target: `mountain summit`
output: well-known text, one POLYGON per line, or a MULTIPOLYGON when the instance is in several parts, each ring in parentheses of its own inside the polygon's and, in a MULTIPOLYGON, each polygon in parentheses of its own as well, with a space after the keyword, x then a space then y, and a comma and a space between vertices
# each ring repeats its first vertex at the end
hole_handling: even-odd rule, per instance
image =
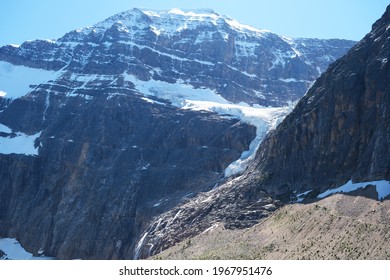
MULTIPOLYGON (((2 46, 0 52, 0 237, 16 238, 27 250, 35 255, 43 254, 62 259, 120 259, 137 257, 143 255, 142 237, 154 218, 189 200, 200 193, 215 190, 229 178, 240 175, 249 167, 264 136, 279 123, 290 110, 287 106, 302 96, 312 83, 329 64, 346 52, 355 42, 340 40, 291 39, 241 24, 234 20, 206 10, 186 11, 175 9, 168 11, 153 11, 134 9, 113 16, 93 26, 72 31, 57 40, 38 40, 25 42, 20 46, 2 46)), ((276 209, 270 197, 251 204, 242 203, 226 208, 231 210, 243 208, 257 218, 264 217, 276 209)), ((232 204, 237 199, 232 187, 229 191, 232 204)), ((241 227, 230 214, 231 227, 241 227)), ((243 197, 250 198, 251 192, 242 192, 243 197)))
POLYGON ((154 81, 189 85, 195 88, 208 88, 229 101, 236 103, 243 102, 268 106, 283 106, 300 98, 319 74, 326 70, 328 65, 347 51, 355 42, 343 40, 291 39, 266 31, 257 29, 240 23, 233 19, 221 16, 209 10, 185 11, 174 9, 167 11, 153 11, 134 9, 115 15, 95 25, 70 32, 57 40, 42 40, 26 42, 19 47, 7 46, 0 48, 0 59, 17 65, 21 64, 30 67, 57 71, 61 70, 84 75, 88 74, 103 75, 131 75, 138 81, 154 81))

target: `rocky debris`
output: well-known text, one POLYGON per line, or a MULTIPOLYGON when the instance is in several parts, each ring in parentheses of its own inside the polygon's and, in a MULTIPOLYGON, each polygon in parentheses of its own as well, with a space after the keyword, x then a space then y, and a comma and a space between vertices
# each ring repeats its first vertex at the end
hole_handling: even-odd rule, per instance
POLYGON ((281 202, 270 197, 266 192, 262 190, 260 182, 265 179, 265 175, 257 174, 245 175, 232 179, 220 186, 208 192, 202 193, 154 219, 139 241, 133 258, 146 258, 162 251, 186 239, 191 238, 204 232, 209 230, 219 224, 222 224, 225 229, 239 229, 248 228, 253 226, 266 217, 267 217, 282 205, 281 202))
POLYGON ((380 202, 364 197, 338 194, 313 203, 303 204, 292 204, 284 205, 261 222, 250 228, 239 230, 225 230, 222 225, 217 225, 208 231, 186 240, 152 257, 153 259, 188 260, 204 259, 235 260, 267 260, 284 259, 299 260, 303 259, 310 260, 353 260, 357 259, 364 260, 387 260, 390 256, 390 245, 388 241, 390 234, 390 200, 380 202))

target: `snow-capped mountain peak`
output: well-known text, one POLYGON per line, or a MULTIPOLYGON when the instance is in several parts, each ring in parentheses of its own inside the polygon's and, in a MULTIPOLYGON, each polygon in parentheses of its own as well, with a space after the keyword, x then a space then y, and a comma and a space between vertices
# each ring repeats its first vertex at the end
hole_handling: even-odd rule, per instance
POLYGON ((20 64, 20 61, 29 61, 26 66, 51 70, 69 70, 73 73, 114 75, 127 73, 143 81, 156 80, 173 84, 178 82, 190 85, 195 88, 206 87, 233 103, 243 102, 268 106, 282 106, 298 99, 304 94, 314 79, 318 77, 332 61, 344 54, 355 42, 334 40, 289 39, 267 31, 259 29, 240 23, 236 20, 207 9, 195 10, 144 10, 135 8, 110 17, 94 25, 72 31, 55 41, 38 40, 25 43, 18 48, 7 46, 0 49, 0 59, 12 63, 20 64))
POLYGON ((48 255, 64 258, 122 258, 131 256, 142 225, 147 224, 149 218, 177 204, 192 194, 212 188, 226 177, 242 173, 254 158, 259 145, 267 131, 275 127, 288 111, 287 105, 300 98, 329 63, 344 54, 354 42, 340 40, 332 41, 287 40, 276 34, 250 27, 209 10, 192 11, 175 9, 160 11, 134 9, 113 16, 92 26, 71 31, 58 40, 37 40, 23 43, 20 47, 6 46, 0 48, 0 171, 0 206, 2 215, 1 237, 13 231, 30 252, 39 253, 42 247, 48 255), (29 143, 29 152, 18 149, 22 141, 29 143), (32 199, 35 207, 25 207, 25 202, 32 199))
POLYGON ((203 9, 189 10, 176 8, 168 10, 155 10, 134 8, 128 11, 123 12, 110 17, 92 26, 75 30, 75 32, 87 35, 91 33, 95 33, 102 32, 115 26, 122 32, 132 33, 136 34, 138 30, 151 29, 157 35, 174 36, 186 30, 193 30, 204 27, 215 28, 220 31, 227 28, 232 31, 248 33, 253 36, 261 36, 271 31, 258 29, 248 25, 243 24, 234 19, 227 16, 223 16, 215 12, 211 9, 203 9))

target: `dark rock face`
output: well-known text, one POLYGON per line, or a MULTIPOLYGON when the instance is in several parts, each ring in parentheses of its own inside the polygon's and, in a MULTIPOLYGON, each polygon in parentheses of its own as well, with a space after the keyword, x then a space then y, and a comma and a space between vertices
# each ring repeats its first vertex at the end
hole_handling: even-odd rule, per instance
POLYGON ((389 24, 390 7, 382 17, 374 24, 371 32, 345 56, 330 66, 298 104, 295 109, 272 134, 267 137, 257 154, 258 165, 256 170, 273 173, 266 185, 270 191, 279 194, 295 190, 302 191, 316 189, 323 191, 330 187, 341 185, 351 179, 356 182, 390 179, 390 121, 390 89, 389 85, 390 65, 388 61, 390 54, 390 33, 389 24))
POLYGON ((39 155, 35 157, 20 155, 0 155, 0 236, 16 236, 28 250, 35 253, 43 247, 45 254, 64 259, 78 258, 93 259, 132 258, 134 240, 145 221, 180 202, 184 195, 210 189, 221 176, 221 172, 245 150, 255 135, 255 129, 236 120, 223 119, 212 113, 184 111, 168 106, 151 104, 140 99, 135 93, 108 99, 106 93, 89 100, 80 97, 66 98, 51 91, 50 108, 46 113, 46 120, 42 121, 45 99, 43 84, 40 89, 12 104, 0 115, 0 122, 14 129, 28 129, 42 132, 36 143, 39 148, 39 155), (31 123, 23 123, 26 119, 35 120, 31 123))
POLYGON ((135 9, 114 16, 94 26, 70 32, 56 41, 38 40, 24 43, 20 47, 6 46, 0 48, 0 59, 17 65, 53 70, 66 70, 75 73, 109 75, 118 75, 126 72, 144 81, 155 80, 172 83, 183 81, 197 88, 209 88, 233 103, 244 102, 269 106, 281 106, 298 99, 305 93, 310 85, 329 64, 346 53, 356 42, 345 40, 289 39, 270 32, 260 30, 240 24, 234 20, 217 14, 211 11, 199 11, 194 17, 178 11, 152 12, 135 9))

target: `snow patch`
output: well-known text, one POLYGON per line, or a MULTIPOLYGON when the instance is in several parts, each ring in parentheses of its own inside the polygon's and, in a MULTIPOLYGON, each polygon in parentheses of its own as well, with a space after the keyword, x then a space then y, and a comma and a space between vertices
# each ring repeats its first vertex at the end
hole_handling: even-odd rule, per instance
POLYGON ((383 199, 389 195, 390 195, 390 181, 383 180, 379 181, 364 182, 358 183, 353 183, 351 179, 350 181, 349 181, 345 184, 339 187, 334 189, 330 189, 318 195, 317 198, 324 198, 332 194, 339 193, 347 193, 372 185, 376 187, 376 190, 378 194, 378 200, 379 200, 383 199))
POLYGON ((15 99, 23 96, 27 94, 32 90, 30 86, 35 86, 50 80, 53 80, 61 75, 61 72, 50 71, 41 69, 30 68, 25 66, 15 65, 7 62, 1 61, 0 64, 0 96, 5 96, 8 98, 15 99))
POLYGON ((175 8, 173 8, 167 13, 172 14, 179 15, 194 18, 198 18, 202 19, 209 18, 217 19, 219 16, 212 11, 210 10, 203 10, 187 11, 175 8))
POLYGON ((271 70, 274 69, 277 65, 281 65, 284 68, 287 63, 289 60, 290 59, 296 57, 297 55, 295 52, 291 51, 287 51, 285 52, 280 50, 276 50, 272 53, 275 57, 274 61, 272 63, 273 65, 267 70, 271 70))
MULTIPOLYGON (((35 156, 38 155, 38 147, 35 147, 35 142, 37 138, 41 136, 41 131, 33 135, 27 135, 17 131, 16 136, 12 135, 5 137, 0 137, 0 154, 19 154, 35 156)), ((1 124, 0 125, 0 131, 8 134, 13 133, 11 129, 1 124)))
POLYGON ((243 41, 237 41, 235 42, 236 48, 236 57, 240 58, 241 57, 247 58, 255 55, 256 48, 259 46, 259 43, 255 43, 243 41))
POLYGON ((158 36, 160 36, 161 32, 162 31, 158 30, 155 26, 150 26, 151 29, 153 33, 154 33, 158 36))
MULTIPOLYGON (((381 60, 382 64, 381 68, 383 68, 388 61, 388 58, 385 58, 381 60)), ((0 95, 1 97, 1 93, 0 91, 0 95)))
POLYGON ((229 102, 214 91, 209 89, 196 89, 192 86, 184 83, 184 82, 179 80, 175 83, 170 83, 162 81, 152 80, 147 81, 143 81, 136 79, 133 75, 124 74, 126 82, 127 80, 134 84, 136 89, 141 93, 147 96, 154 96, 162 99, 169 100, 174 106, 178 107, 182 107, 186 105, 186 100, 194 100, 211 101, 221 103, 227 103, 229 102))
POLYGON ((281 81, 287 83, 298 82, 302 82, 302 83, 306 82, 309 83, 309 81, 305 80, 298 80, 294 78, 290 78, 284 79, 280 78, 282 79, 278 79, 281 81))
POLYGON ((296 198, 298 198, 294 201, 298 203, 303 201, 310 192, 312 192, 312 190, 311 190, 304 192, 296 195, 296 198))
MULTIPOLYGON (((0 250, 4 252, 7 255, 3 257, 4 259, 17 260, 50 260, 54 258, 44 256, 36 257, 32 254, 26 251, 16 239, 9 238, 5 238, 1 239, 0 237, 0 250)), ((39 254, 43 254, 43 250, 40 250, 39 254)))
POLYGON ((226 19, 226 21, 232 28, 237 30, 240 31, 248 31, 253 32, 260 36, 266 33, 270 33, 270 31, 268 30, 261 30, 248 25, 242 24, 236 20, 234 19, 226 19))
MULTIPOLYGON (((159 54, 159 55, 171 58, 171 59, 181 61, 188 62, 192 63, 197 62, 197 63, 209 66, 214 66, 215 64, 208 61, 203 61, 196 59, 190 59, 181 57, 163 52, 156 50, 144 45, 140 45, 130 41, 118 41, 118 43, 131 46, 132 47, 136 47, 140 49, 148 49, 155 53, 159 54)), ((111 43, 107 43, 107 42, 103 44, 105 44, 107 48, 113 44, 111 43)), ((161 32, 164 29, 160 29, 161 32)))
POLYGON ((0 132, 3 132, 8 134, 12 133, 12 130, 8 127, 2 124, 0 124, 0 132))
POLYGON ((219 223, 215 223, 215 224, 211 226, 202 232, 201 234, 205 234, 205 233, 213 231, 213 230, 219 226, 219 223))
POLYGON ((143 13, 151 17, 160 17, 160 14, 158 12, 152 11, 143 11, 143 13))
POLYGON ((144 97, 142 98, 141 99, 149 103, 162 105, 166 105, 165 103, 154 100, 144 97))

